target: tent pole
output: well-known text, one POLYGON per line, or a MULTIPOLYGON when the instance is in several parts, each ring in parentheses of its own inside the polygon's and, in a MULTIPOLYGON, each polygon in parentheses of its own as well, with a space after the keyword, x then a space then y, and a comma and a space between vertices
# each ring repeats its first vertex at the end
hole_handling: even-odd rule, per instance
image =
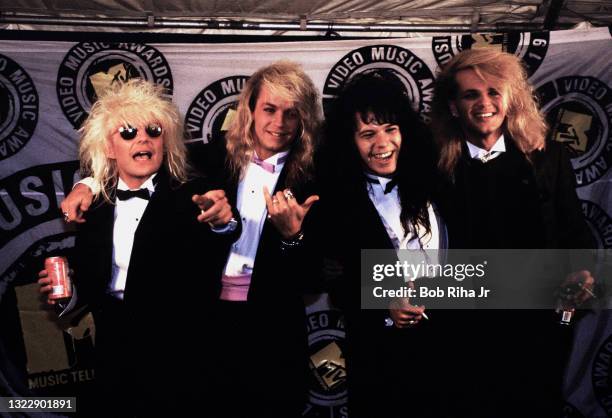
POLYGON ((550 1, 545 18, 544 23, 544 30, 553 30, 557 22, 561 11, 564 5, 565 0, 550 0, 550 1))
POLYGON ((371 24, 317 23, 303 20, 294 22, 270 22, 243 21, 211 19, 187 19, 167 18, 149 15, 139 18, 117 18, 101 17, 93 19, 89 18, 46 16, 29 16, 7 13, 1 13, 0 18, 0 24, 15 24, 71 26, 117 27, 126 28, 157 29, 175 28, 180 29, 257 30, 310 31, 387 32, 482 32, 524 31, 541 30, 541 25, 532 23, 516 24, 451 24, 447 25, 441 24, 371 24))

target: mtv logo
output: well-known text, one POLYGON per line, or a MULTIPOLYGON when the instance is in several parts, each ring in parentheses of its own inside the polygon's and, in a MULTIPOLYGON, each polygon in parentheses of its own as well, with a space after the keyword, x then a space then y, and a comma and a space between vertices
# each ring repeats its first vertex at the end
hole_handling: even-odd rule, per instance
POLYGON ((342 353, 341 349, 335 341, 334 341, 329 344, 310 357, 310 365, 319 381, 326 390, 332 390, 337 386, 345 382, 346 376, 345 360, 342 353))
POLYGON ((223 132, 228 130, 231 124, 237 113, 235 110, 230 108, 227 112, 225 117, 221 128, 219 130, 223 132))
POLYGON ((554 125, 553 136, 554 140, 568 145, 573 149, 581 153, 585 152, 588 144, 588 137, 586 133, 591 127, 593 116, 576 112, 561 108, 558 114, 554 125))
POLYGON ((495 48, 500 51, 504 51, 503 44, 503 34, 474 34, 470 36, 472 37, 473 43, 471 47, 472 49, 483 48, 495 48))
POLYGON ((125 82, 128 78, 126 65, 122 63, 111 67, 105 72, 100 72, 96 73, 89 77, 97 97, 99 97, 112 85, 117 82, 125 82))

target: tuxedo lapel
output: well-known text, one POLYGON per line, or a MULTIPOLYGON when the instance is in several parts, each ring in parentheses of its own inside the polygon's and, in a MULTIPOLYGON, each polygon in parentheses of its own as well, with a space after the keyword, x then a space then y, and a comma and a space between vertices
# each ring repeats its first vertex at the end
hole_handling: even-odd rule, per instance
POLYGON ((77 235, 77 253, 75 259, 75 272, 79 281, 78 285, 86 299, 93 301, 105 294, 110 282, 112 275, 113 231, 115 206, 103 200, 93 205, 91 210, 85 214, 87 222, 79 226, 79 231, 77 235))
POLYGON ((367 243, 368 248, 393 249, 394 247, 378 211, 367 193, 367 186, 358 192, 359 205, 360 209, 358 222, 355 222, 354 228, 361 228, 360 234, 362 238, 362 243, 367 243))
MULTIPOLYGON (((262 230, 261 236, 258 248, 256 260, 258 259, 264 245, 276 245, 271 243, 275 235, 280 240, 280 235, 275 227, 270 220, 266 219, 264 226, 262 230)), ((285 184, 287 173, 287 164, 285 164, 280 174, 274 190, 271 195, 273 195, 279 191, 285 190, 285 184)))
POLYGON ((140 242, 146 237, 154 236, 153 232, 163 226, 156 223, 156 220, 163 219, 163 212, 167 209, 168 205, 169 186, 168 181, 168 175, 161 171, 157 174, 159 178, 156 182, 155 190, 151 197, 135 232, 134 241, 134 245, 140 242))
POLYGON ((284 190, 287 176, 288 168, 287 169, 289 162, 288 160, 283 167, 280 174, 274 190, 274 193, 284 190))
MULTIPOLYGON (((223 182, 223 187, 227 195, 228 200, 233 207, 236 207, 237 201, 237 193, 239 182, 240 181, 232 177, 227 179, 224 184, 223 182)), ((229 168, 224 172, 230 173, 229 168)))
POLYGON ((128 302, 130 293, 135 285, 138 286, 137 281, 147 279, 147 274, 143 274, 149 267, 149 263, 154 263, 157 257, 163 257, 163 248, 157 248, 166 245, 174 245, 170 242, 165 243, 157 238, 167 236, 164 232, 170 228, 169 224, 174 221, 166 217, 172 203, 175 202, 169 202, 169 179, 167 174, 161 169, 156 182, 155 190, 148 203, 136 230, 134 235, 134 239, 126 281, 126 287, 124 293, 124 300, 128 302), (163 223, 159 221, 165 219, 163 223))

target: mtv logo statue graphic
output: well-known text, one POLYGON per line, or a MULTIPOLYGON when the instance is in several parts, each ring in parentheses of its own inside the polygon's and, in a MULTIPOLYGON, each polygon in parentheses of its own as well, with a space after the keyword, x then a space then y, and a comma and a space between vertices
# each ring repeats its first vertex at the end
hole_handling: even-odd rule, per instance
POLYGON ((90 80, 95 91, 97 97, 99 97, 112 85, 117 82, 123 82, 127 81, 128 77, 128 73, 127 69, 123 63, 122 64, 118 64, 109 68, 107 72, 99 72, 94 74, 90 76, 90 80))
POLYGON ((310 357, 310 365, 316 375, 317 379, 326 390, 331 390, 342 383, 346 380, 346 375, 345 360, 341 350, 336 342, 332 342, 310 357))
POLYGON ((573 149, 581 153, 586 151, 588 143, 587 131, 591 128, 592 116, 581 113, 574 112, 566 109, 561 109, 558 114, 553 135, 554 140, 568 145, 573 149))

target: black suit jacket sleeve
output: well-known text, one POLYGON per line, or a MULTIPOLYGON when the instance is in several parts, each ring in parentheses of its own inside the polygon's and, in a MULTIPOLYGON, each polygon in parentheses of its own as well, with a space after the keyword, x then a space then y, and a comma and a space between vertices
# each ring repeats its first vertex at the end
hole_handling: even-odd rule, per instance
POLYGON ((199 143, 189 148, 189 154, 190 160, 195 168, 201 173, 205 175, 207 179, 208 185, 211 189, 221 189, 226 188, 228 180, 225 176, 227 175, 226 164, 226 157, 225 140, 222 138, 216 138, 206 144, 199 143))
POLYGON ((576 191, 575 175, 567 152, 563 146, 557 146, 560 148, 559 169, 559 194, 557 196, 561 220, 566 219, 566 229, 562 230, 561 241, 566 243, 571 248, 595 248, 596 244, 583 215, 576 191))
POLYGON ((198 222, 197 217, 200 213, 200 208, 190 200, 194 194, 202 194, 219 187, 212 184, 208 177, 198 177, 191 180, 176 190, 172 190, 169 198, 172 208, 167 221, 174 224, 177 231, 175 242, 169 242, 165 244, 167 254, 177 254, 185 265, 178 268, 177 273, 181 272, 184 277, 189 277, 190 289, 182 292, 184 299, 191 299, 194 304, 198 306, 203 305, 197 301, 205 300, 207 304, 212 305, 217 298, 220 291, 221 275, 231 245, 241 234, 241 225, 239 213, 233 207, 233 215, 238 223, 236 229, 228 233, 219 233, 212 231, 208 224, 198 222), (188 293, 195 290, 194 294, 188 293))
POLYGON ((548 232, 548 248, 564 248, 568 249, 589 248, 595 248, 595 242, 582 213, 576 190, 575 177, 569 157, 564 147, 555 141, 550 141, 545 151, 541 152, 534 156, 534 160, 538 185, 540 189, 540 197, 542 201, 542 216, 548 232))
POLYGON ((93 311, 99 307, 106 290, 112 271, 112 237, 114 206, 98 198, 93 203, 90 210, 84 214, 86 222, 78 225, 76 234, 74 256, 69 262, 73 275, 72 279, 77 291, 77 308, 86 305, 93 311))

